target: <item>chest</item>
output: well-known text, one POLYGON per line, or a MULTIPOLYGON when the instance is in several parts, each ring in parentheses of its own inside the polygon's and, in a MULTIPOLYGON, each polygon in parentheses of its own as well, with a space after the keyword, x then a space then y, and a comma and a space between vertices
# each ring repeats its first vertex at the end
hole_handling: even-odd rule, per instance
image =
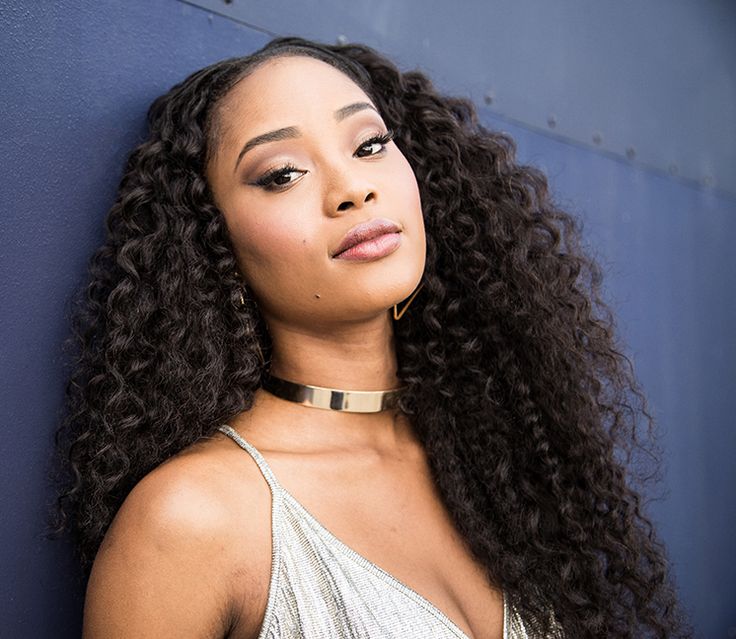
POLYGON ((451 520, 438 495, 429 486, 419 492, 394 487, 393 491, 374 491, 359 504, 345 500, 340 513, 329 508, 322 508, 322 513, 315 516, 332 534, 351 549, 377 566, 424 599, 446 616, 467 635, 476 639, 500 639, 503 635, 503 601, 501 592, 490 583, 481 564, 475 560, 451 520), (353 517, 345 517, 348 512, 353 512, 353 517))
MULTIPOLYGON (((432 480, 424 459, 414 457, 388 460, 353 458, 346 467, 334 461, 321 466, 314 461, 304 464, 280 464, 278 459, 271 460, 271 466, 283 487, 325 531, 360 556, 380 568, 447 617, 468 636, 477 639, 500 639, 503 635, 503 600, 501 592, 488 582, 482 567, 472 556, 453 523, 432 480)), ((264 571, 261 590, 268 590, 268 574, 264 571)))

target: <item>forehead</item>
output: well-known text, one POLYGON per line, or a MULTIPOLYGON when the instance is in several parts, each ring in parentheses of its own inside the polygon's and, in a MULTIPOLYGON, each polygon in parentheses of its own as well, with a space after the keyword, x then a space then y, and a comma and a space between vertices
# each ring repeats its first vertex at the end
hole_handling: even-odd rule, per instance
POLYGON ((300 120, 325 110, 333 111, 351 101, 372 101, 352 79, 338 69, 323 61, 303 56, 282 56, 264 62, 234 86, 222 101, 220 113, 221 123, 226 131, 232 131, 235 124, 238 131, 271 125, 284 126, 295 124, 300 120))

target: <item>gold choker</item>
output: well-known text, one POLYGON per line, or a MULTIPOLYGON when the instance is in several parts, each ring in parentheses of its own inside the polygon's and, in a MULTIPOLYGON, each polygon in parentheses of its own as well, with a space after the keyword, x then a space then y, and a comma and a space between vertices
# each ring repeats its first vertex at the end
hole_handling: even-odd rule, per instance
POLYGON ((335 389, 301 384, 270 375, 265 375, 261 386, 266 390, 279 398, 298 403, 306 406, 339 411, 363 413, 379 412, 390 408, 394 408, 405 387, 382 391, 363 391, 335 389))

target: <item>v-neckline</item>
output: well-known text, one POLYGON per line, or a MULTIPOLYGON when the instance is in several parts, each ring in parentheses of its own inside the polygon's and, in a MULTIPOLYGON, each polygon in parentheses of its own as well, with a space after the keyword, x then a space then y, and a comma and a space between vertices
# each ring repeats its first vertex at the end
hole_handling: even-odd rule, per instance
MULTIPOLYGON (((284 498, 294 505, 312 525, 326 536, 341 551, 373 574, 378 576, 405 594, 433 615, 443 621, 447 627, 461 639, 472 639, 447 615, 427 598, 343 542, 327 528, 280 483, 267 461, 260 451, 228 424, 223 424, 219 429, 252 456, 269 486, 272 498, 272 536, 275 542, 277 532, 273 527, 276 521, 274 516, 276 503, 280 500, 282 508, 284 498), (277 490, 281 498, 277 500, 277 490)), ((507 627, 509 620, 509 609, 506 594, 502 589, 502 606, 503 610, 502 639, 510 639, 507 627)), ((269 603, 272 597, 271 588, 276 575, 272 574, 269 586, 269 603)), ((276 565, 276 558, 274 555, 272 563, 272 571, 276 565)))
MULTIPOLYGON (((454 621, 435 604, 392 574, 345 543, 327 528, 298 500, 282 485, 277 481, 278 486, 284 497, 302 513, 312 525, 325 535, 333 544, 345 554, 372 573, 380 577, 421 605, 425 609, 445 623, 460 639, 473 639, 462 630, 454 621)), ((506 594, 502 590, 503 608, 503 626, 502 639, 508 639, 507 632, 508 611, 507 607, 506 594)), ((271 470, 272 476, 276 477, 271 470)))

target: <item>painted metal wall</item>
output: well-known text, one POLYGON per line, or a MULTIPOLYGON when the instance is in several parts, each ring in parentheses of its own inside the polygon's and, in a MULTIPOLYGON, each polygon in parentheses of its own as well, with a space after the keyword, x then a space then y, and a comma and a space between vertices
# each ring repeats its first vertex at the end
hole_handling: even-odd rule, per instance
POLYGON ((52 496, 44 476, 64 390, 59 347, 66 332, 66 299, 83 278, 86 261, 102 236, 102 221, 112 199, 126 152, 143 136, 143 117, 150 100, 191 71, 218 59, 251 51, 276 34, 294 33, 333 42, 340 36, 370 44, 393 56, 403 68, 419 67, 429 72, 444 90, 473 96, 487 125, 509 131, 518 141, 520 158, 547 171, 557 199, 584 219, 588 242, 608 271, 607 294, 620 316, 620 329, 661 427, 667 472, 661 499, 649 505, 670 551, 683 598, 702 637, 736 636, 736 510, 734 506, 736 431, 736 342, 731 334, 736 323, 736 258, 728 245, 736 230, 734 45, 724 34, 735 32, 733 2, 562 2, 506 1, 457 3, 397 2, 223 2, 79 0, 52 4, 0 0, 0 118, 3 179, 0 183, 0 419, 0 637, 79 637, 82 597, 66 546, 43 540, 43 513, 52 496))

